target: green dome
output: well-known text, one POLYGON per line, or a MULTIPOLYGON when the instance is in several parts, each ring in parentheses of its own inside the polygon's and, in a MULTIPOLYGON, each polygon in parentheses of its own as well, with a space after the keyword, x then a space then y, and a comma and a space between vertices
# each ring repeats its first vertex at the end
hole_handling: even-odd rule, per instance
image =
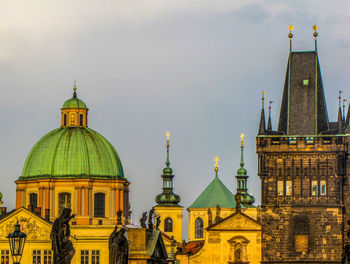
POLYGON ((83 101, 79 99, 75 96, 73 96, 73 97, 65 101, 65 103, 63 105, 62 109, 74 108, 87 109, 87 107, 85 103, 83 101))
POLYGON ((66 179, 79 178, 108 179, 113 179, 124 178, 123 168, 119 157, 113 146, 101 135, 95 131, 85 127, 67 127, 56 129, 50 132, 40 139, 32 149, 27 158, 21 176, 18 180, 28 180, 44 178, 66 179))

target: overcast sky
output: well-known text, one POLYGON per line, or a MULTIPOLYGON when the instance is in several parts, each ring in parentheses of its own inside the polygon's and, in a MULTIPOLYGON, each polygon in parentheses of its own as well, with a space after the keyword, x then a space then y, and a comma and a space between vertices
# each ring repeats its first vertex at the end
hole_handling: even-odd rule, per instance
POLYGON ((350 46, 349 26, 350 16, 350 1, 321 1, 203 0, 146 0, 102 1, 72 0, 50 1, 44 0, 20 1, 0 0, 0 122, 1 126, 0 153, 1 192, 6 206, 11 210, 15 205, 15 181, 20 175, 25 160, 32 146, 45 134, 60 125, 60 108, 65 100, 71 97, 73 81, 77 79, 78 95, 89 107, 89 127, 103 134, 117 149, 131 185, 131 200, 135 223, 138 223, 139 214, 155 205, 154 198, 161 190, 161 175, 165 160, 165 134, 168 129, 171 133, 171 165, 175 174, 175 192, 182 197, 181 205, 187 208, 214 178, 214 157, 219 155, 219 177, 233 193, 236 188, 235 174, 239 166, 239 134, 246 133, 245 160, 249 175, 249 190, 257 199, 256 205, 260 205, 260 181, 257 176, 257 160, 255 150, 255 141, 260 113, 260 97, 263 90, 267 92, 267 100, 273 100, 273 127, 276 128, 289 46, 288 25, 294 24, 293 49, 298 50, 313 50, 314 46, 312 24, 319 25, 318 48, 330 119, 335 121, 337 110, 337 91, 342 90, 345 97, 350 98, 349 84, 350 46))

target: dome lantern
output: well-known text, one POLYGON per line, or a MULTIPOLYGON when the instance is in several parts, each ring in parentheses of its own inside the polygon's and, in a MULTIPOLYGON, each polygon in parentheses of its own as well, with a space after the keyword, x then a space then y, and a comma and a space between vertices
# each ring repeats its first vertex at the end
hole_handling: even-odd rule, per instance
POLYGON ((62 109, 61 107, 61 127, 87 127, 87 113, 88 109, 85 103, 81 100, 77 98, 77 91, 76 82, 74 82, 73 93, 73 97, 64 102, 62 109))

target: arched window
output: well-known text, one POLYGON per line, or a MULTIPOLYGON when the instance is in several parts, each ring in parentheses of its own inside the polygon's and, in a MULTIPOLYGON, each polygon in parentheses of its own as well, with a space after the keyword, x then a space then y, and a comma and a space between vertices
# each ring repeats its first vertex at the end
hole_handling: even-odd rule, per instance
POLYGON ((80 126, 83 126, 83 114, 80 114, 80 126))
POLYGON ((66 192, 62 193, 59 193, 59 199, 58 197, 59 207, 58 205, 59 211, 59 216, 60 214, 64 207, 65 208, 71 208, 71 194, 69 193, 65 193, 66 192))
POLYGON ((105 194, 103 193, 95 193, 94 198, 94 217, 105 217, 105 194))
POLYGON ((164 224, 164 232, 173 232, 173 223, 172 219, 168 217, 168 218, 165 219, 164 224))
POLYGON ((202 218, 198 217, 195 222, 195 238, 203 238, 203 222, 202 218))
POLYGON ((239 243, 238 242, 235 246, 234 253, 234 258, 235 262, 241 262, 243 258, 242 257, 242 245, 239 243))
POLYGON ((36 193, 32 193, 29 195, 30 205, 31 209, 34 210, 37 206, 37 195, 36 193))
POLYGON ((67 124, 67 116, 68 115, 64 114, 64 126, 68 125, 67 124))

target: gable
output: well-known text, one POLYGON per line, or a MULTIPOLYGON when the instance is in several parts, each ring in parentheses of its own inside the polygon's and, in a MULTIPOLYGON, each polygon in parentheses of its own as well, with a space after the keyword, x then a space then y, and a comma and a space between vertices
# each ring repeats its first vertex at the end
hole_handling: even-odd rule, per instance
POLYGON ((257 231, 261 230, 261 226, 259 222, 258 222, 252 218, 242 213, 234 213, 216 224, 215 224, 208 228, 208 231, 234 231, 238 230, 247 231, 257 231))
POLYGON ((24 208, 20 208, 5 216, 0 220, 0 240, 7 240, 8 234, 14 232, 14 226, 18 221, 20 225, 21 231, 27 235, 27 241, 36 240, 36 241, 41 240, 50 240, 50 236, 52 224, 51 224, 45 220, 24 208))

